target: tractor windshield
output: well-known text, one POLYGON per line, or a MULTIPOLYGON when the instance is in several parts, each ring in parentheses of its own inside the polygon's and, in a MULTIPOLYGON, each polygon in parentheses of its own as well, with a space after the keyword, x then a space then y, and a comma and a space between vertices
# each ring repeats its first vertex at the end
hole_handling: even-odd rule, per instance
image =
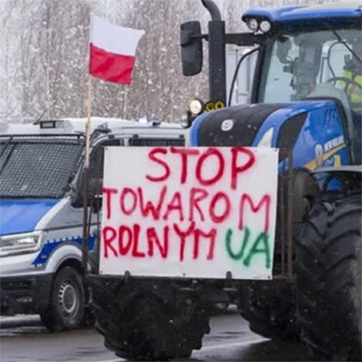
POLYGON ((295 101, 312 96, 335 96, 339 94, 346 100, 350 98, 349 89, 361 92, 361 86, 349 84, 340 77, 345 77, 346 70, 354 68, 361 74, 361 56, 360 52, 361 36, 361 29, 341 29, 304 32, 284 32, 277 35, 265 48, 263 63, 257 96, 257 102, 270 103, 278 102, 295 101), (355 50, 355 44, 359 44, 359 50, 355 50), (314 93, 318 88, 320 93, 314 93))

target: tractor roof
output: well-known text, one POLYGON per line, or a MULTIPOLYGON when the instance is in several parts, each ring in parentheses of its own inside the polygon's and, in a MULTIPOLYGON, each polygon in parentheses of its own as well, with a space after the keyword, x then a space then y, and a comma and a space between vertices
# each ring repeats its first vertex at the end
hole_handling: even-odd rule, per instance
POLYGON ((273 23, 278 22, 287 22, 285 23, 295 22, 306 21, 310 26, 312 21, 317 22, 320 20, 328 19, 331 21, 338 21, 358 19, 360 20, 362 15, 362 0, 334 3, 326 3, 315 5, 290 6, 274 8, 259 8, 251 9, 245 12, 242 17, 242 21, 247 21, 251 18, 256 18, 268 20, 273 23))

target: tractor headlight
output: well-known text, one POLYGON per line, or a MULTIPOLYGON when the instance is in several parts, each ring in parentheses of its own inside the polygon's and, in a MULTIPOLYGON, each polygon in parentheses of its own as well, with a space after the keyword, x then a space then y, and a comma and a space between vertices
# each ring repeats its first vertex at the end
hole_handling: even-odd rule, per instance
POLYGON ((247 23, 248 28, 253 32, 257 32, 259 28, 259 23, 256 18, 252 18, 248 20, 247 23))
POLYGON ((43 244, 44 240, 44 234, 40 232, 34 232, 32 233, 16 234, 5 236, 0 236, 0 257, 3 257, 15 255, 31 253, 35 252, 39 250, 43 244))
POLYGON ((268 21, 267 20, 263 20, 260 24, 259 27, 262 32, 265 33, 269 32, 271 28, 271 23, 268 21))
POLYGON ((264 133, 264 134, 256 146, 259 147, 272 147, 272 141, 274 133, 274 126, 264 133))
POLYGON ((204 108, 204 106, 203 102, 199 99, 195 99, 191 100, 188 106, 188 109, 191 114, 195 116, 199 115, 203 112, 204 108))

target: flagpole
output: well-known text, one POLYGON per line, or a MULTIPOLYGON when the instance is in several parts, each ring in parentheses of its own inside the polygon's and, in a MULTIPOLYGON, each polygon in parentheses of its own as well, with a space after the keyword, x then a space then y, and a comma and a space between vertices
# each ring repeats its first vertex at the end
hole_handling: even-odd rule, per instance
POLYGON ((90 167, 90 144, 91 122, 92 100, 92 77, 89 73, 88 78, 88 85, 87 108, 86 135, 84 164, 83 169, 83 224, 82 263, 84 275, 86 273, 88 261, 88 246, 89 242, 88 227, 88 194, 90 167))
MULTIPOLYGON (((118 26, 91 14, 90 21, 89 63, 88 86, 87 109, 86 135, 83 174, 83 224, 82 247, 82 266, 84 275, 86 274, 88 263, 88 248, 92 211, 88 207, 89 195, 90 167, 91 118, 92 98, 92 77, 115 83, 129 85, 132 80, 128 63, 123 62, 124 56, 135 58, 138 42, 144 34, 144 30, 137 30, 118 26), (126 41, 119 41, 124 38, 126 41)), ((127 102, 127 91, 125 95, 127 102)))

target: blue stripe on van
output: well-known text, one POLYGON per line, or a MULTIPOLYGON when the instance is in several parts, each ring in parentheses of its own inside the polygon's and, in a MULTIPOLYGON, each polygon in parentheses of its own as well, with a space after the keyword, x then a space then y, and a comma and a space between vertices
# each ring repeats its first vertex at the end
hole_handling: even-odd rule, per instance
POLYGON ((32 232, 39 221, 58 201, 57 199, 0 199, 0 235, 17 234, 17 233, 32 232))
MULTIPOLYGON (((83 238, 79 236, 79 237, 62 238, 62 239, 47 241, 43 246, 41 250, 35 259, 32 263, 35 266, 42 266, 46 264, 49 258, 55 250, 59 247, 64 244, 77 244, 81 248, 83 238)), ((95 246, 96 239, 93 235, 88 238, 88 250, 92 252, 95 246)))

